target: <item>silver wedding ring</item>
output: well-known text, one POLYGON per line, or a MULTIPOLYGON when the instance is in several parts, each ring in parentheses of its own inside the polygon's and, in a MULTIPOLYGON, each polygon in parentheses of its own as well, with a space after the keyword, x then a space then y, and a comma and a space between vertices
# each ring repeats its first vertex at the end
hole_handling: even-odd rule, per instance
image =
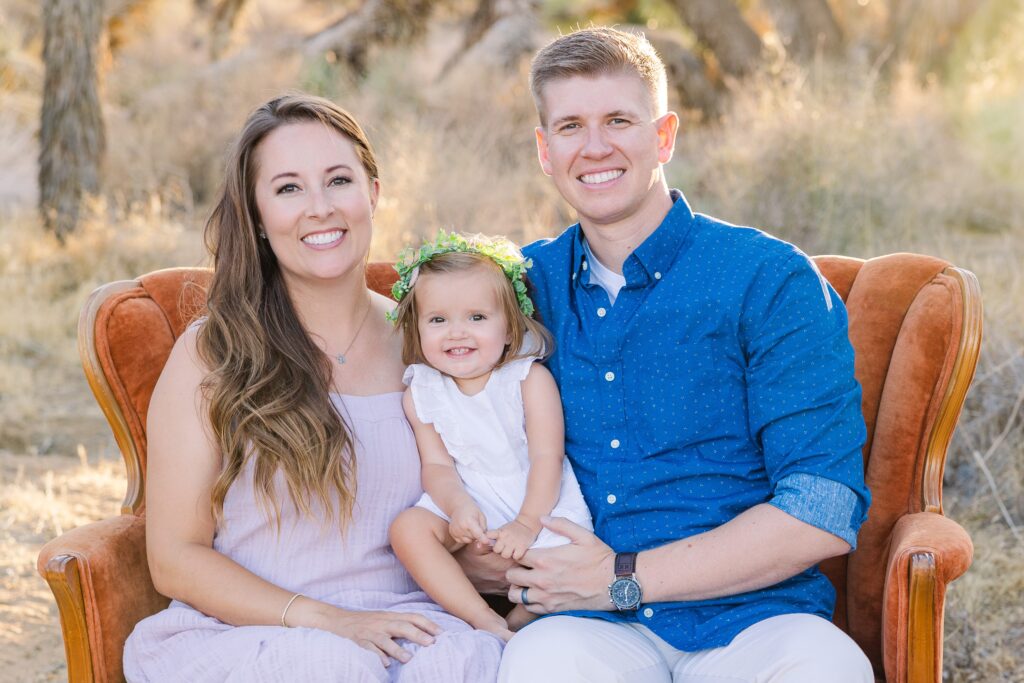
POLYGON ((530 604, 527 598, 528 587, 523 587, 521 590, 521 602, 524 606, 530 604))

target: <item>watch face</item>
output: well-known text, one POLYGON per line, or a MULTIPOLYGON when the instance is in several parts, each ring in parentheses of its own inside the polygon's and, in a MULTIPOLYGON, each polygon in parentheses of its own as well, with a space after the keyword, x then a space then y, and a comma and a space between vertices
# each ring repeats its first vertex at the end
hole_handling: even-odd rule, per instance
POLYGON ((620 578, 613 582, 609 589, 610 596, 612 601, 618 609, 634 609, 640 604, 641 598, 641 592, 639 584, 632 578, 628 577, 626 578, 620 578))

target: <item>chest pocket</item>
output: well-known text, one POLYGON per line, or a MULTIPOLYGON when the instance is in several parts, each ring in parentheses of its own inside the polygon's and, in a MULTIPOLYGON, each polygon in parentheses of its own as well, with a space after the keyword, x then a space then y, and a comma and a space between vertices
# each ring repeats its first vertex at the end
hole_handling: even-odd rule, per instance
POLYGON ((652 348, 637 358, 632 395, 639 397, 631 412, 636 419, 634 433, 645 455, 652 456, 668 451, 682 449, 736 430, 737 410, 744 410, 744 393, 742 389, 742 374, 723 351, 721 345, 706 339, 695 341, 682 340, 652 348))

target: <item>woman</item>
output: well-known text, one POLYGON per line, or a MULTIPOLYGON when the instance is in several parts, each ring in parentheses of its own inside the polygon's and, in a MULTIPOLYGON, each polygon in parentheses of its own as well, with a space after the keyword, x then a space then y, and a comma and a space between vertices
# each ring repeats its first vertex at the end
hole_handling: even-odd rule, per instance
POLYGON ((498 640, 442 612, 416 586, 387 545, 387 527, 394 517, 421 494, 415 441, 403 415, 401 346, 384 317, 393 304, 366 288, 365 270, 380 187, 376 162, 362 129, 348 114, 326 100, 297 94, 272 100, 250 114, 230 160, 223 194, 207 225, 207 241, 215 259, 206 318, 190 327, 176 344, 155 389, 148 416, 147 551, 155 588, 174 599, 169 608, 139 623, 125 646, 125 676, 131 681, 487 681, 495 678, 501 647, 498 640))

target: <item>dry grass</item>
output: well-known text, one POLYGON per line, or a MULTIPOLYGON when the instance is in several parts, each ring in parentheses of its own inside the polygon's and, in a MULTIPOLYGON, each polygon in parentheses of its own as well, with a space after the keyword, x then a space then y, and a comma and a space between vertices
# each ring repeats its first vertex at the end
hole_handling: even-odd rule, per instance
MULTIPOLYGON (((532 144, 534 117, 523 74, 481 75, 468 68, 440 84, 435 77, 451 46, 450 28, 439 22, 422 48, 399 48, 378 55, 365 82, 356 82, 326 62, 309 63, 279 49, 280 43, 322 21, 323 6, 294 0, 254 2, 234 55, 214 68, 203 57, 203 37, 186 3, 163 3, 112 64, 106 79, 106 116, 111 130, 104 201, 94 206, 93 218, 62 248, 42 233, 33 215, 35 132, 39 86, 37 2, 2 0, 7 21, 0 24, 0 331, 0 679, 57 680, 64 674, 55 610, 45 585, 34 575, 34 559, 42 542, 64 529, 114 512, 124 488, 110 437, 77 367, 74 333, 78 308, 93 286, 161 267, 202 263, 201 227, 231 137, 250 106, 288 86, 330 95, 366 123, 385 172, 373 258, 389 259, 402 244, 441 225, 504 234, 523 241, 551 232, 573 219, 538 169, 532 144), (79 443, 98 456, 83 464, 75 455, 79 443)), ((1024 25, 1024 3, 1016 0, 980 16, 945 86, 921 84, 908 76, 883 87, 869 75, 827 70, 776 75, 737 94, 730 115, 717 127, 685 130, 668 174, 699 210, 739 223, 755 224, 797 243, 809 253, 844 253, 866 257, 894 251, 919 251, 942 256, 979 274, 986 300, 986 338, 978 373, 951 450, 946 476, 946 512, 969 530, 976 543, 976 563, 948 594, 945 677, 948 681, 1024 681, 1024 548, 1008 524, 1024 525, 1024 420, 1018 400, 1024 388, 1024 167, 1024 52, 1006 48, 1024 25)))

